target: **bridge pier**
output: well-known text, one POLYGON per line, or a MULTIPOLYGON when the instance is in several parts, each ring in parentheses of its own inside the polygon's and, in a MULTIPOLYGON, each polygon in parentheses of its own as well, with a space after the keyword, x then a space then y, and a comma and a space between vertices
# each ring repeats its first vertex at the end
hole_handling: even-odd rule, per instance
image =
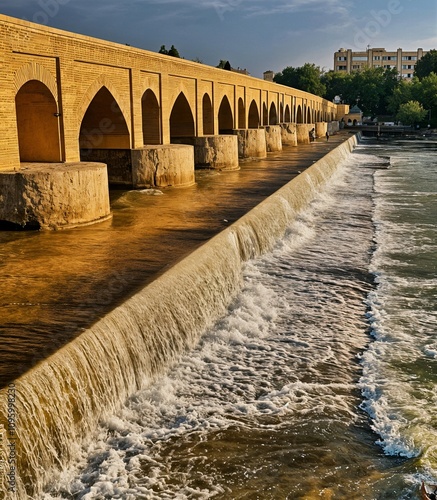
POLYGON ((297 146, 297 141, 296 124, 292 123, 284 123, 282 124, 281 125, 281 136, 282 144, 285 145, 297 146))
POLYGON ((200 136, 194 138, 194 160, 196 167, 206 167, 219 170, 239 170, 238 153, 238 141, 236 136, 232 135, 215 135, 213 136, 200 136))
POLYGON ((310 142, 309 133, 314 126, 313 124, 308 124, 298 123, 296 126, 297 139, 297 143, 300 144, 309 144, 310 142))
POLYGON ((131 150, 132 166, 132 184, 134 188, 147 187, 189 186, 195 184, 194 163, 194 150, 193 146, 182 144, 170 144, 166 145, 143 146, 144 147, 131 150))
POLYGON ((234 131, 238 140, 238 155, 240 159, 251 158, 265 158, 267 155, 266 133, 264 128, 260 128, 258 129, 239 129, 234 131))
POLYGON ((326 133, 328 129, 328 125, 327 122, 316 122, 315 126, 316 132, 316 137, 320 138, 321 137, 325 137, 326 133))
POLYGON ((106 165, 99 163, 90 163, 78 162, 74 163, 22 163, 20 170, 0 172, 0 220, 2 224, 32 229, 59 229, 85 225, 105 220, 111 216, 110 209, 107 172, 106 165))
POLYGON ((268 152, 282 151, 282 130, 280 125, 271 125, 265 127, 266 141, 266 148, 268 152))

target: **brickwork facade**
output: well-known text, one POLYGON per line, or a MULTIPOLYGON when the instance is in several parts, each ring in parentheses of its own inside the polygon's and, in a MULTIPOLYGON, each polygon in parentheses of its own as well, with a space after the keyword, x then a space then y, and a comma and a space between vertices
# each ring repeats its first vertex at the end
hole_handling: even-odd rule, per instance
POLYGON ((193 62, 68 32, 0 15, 0 129, 0 171, 20 169, 20 161, 49 161, 72 162, 81 161, 81 145, 98 149, 134 149, 147 145, 147 140, 159 144, 170 144, 176 135, 214 135, 225 129, 254 128, 286 121, 309 123, 336 120, 336 105, 319 97, 256 78, 193 62), (47 154, 43 152, 44 147, 32 148, 34 140, 47 145, 47 154))

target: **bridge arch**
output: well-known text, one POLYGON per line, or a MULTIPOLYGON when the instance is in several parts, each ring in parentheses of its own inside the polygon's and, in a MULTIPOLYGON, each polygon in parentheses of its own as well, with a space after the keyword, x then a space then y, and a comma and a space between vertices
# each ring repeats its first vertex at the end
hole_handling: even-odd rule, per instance
POLYGON ((225 95, 222 99, 219 109, 218 117, 219 129, 219 134, 231 134, 234 127, 233 123, 233 119, 232 110, 229 101, 228 97, 225 95))
POLYGON ((284 117, 283 121, 286 123, 292 122, 291 121, 290 106, 289 108, 288 104, 287 104, 285 108, 284 117))
POLYGON ((146 145, 150 145, 161 144, 161 112, 157 97, 152 89, 147 89, 144 93, 141 100, 142 112, 143 143, 146 145))
POLYGON ((180 138, 195 137, 195 127, 193 115, 191 108, 185 94, 181 91, 175 101, 170 115, 170 142, 178 142, 180 138))
POLYGON ((110 78, 105 75, 102 75, 90 85, 77 103, 76 107, 77 111, 77 126, 79 131, 84 117, 91 103, 100 90, 104 87, 109 91, 121 114, 123 115, 125 122, 130 134, 130 101, 123 99, 123 93, 118 91, 117 87, 110 78))
POLYGON ((59 118, 58 106, 55 97, 50 89, 42 82, 38 80, 30 80, 23 84, 16 94, 15 99, 16 118, 18 137, 19 158, 21 162, 58 162, 62 161, 60 137, 59 118))
POLYGON ((116 99, 106 86, 102 86, 97 92, 89 104, 83 116, 79 131, 79 142, 80 148, 84 150, 107 149, 129 149, 131 141, 128 126, 122 111, 116 99))
POLYGON ((260 122, 260 118, 257 104, 255 100, 252 100, 249 108, 248 119, 248 128, 250 129, 259 128, 260 122))
POLYGON ((268 111, 266 103, 264 101, 262 109, 263 110, 262 117, 262 124, 264 125, 268 125, 268 111))
POLYGON ((297 106, 296 115, 296 123, 304 123, 303 118, 303 114, 301 105, 300 104, 297 106))
POLYGON ((312 111, 310 107, 308 105, 307 109, 306 118, 306 123, 309 124, 313 123, 312 116, 312 111))
POLYGON ((203 131, 203 135, 214 135, 214 120, 213 109, 211 99, 208 93, 205 93, 202 100, 202 117, 203 131))
POLYGON ((33 62, 31 62, 23 66, 15 73, 14 82, 16 93, 22 88, 25 83, 32 80, 36 80, 41 82, 49 89, 51 93, 55 99, 57 103, 58 99, 58 91, 56 79, 49 70, 42 66, 33 62))
POLYGON ((238 100, 238 129, 245 129, 246 127, 246 119, 245 106, 242 98, 240 97, 238 100))
POLYGON ((278 119, 277 114, 276 105, 272 102, 270 106, 268 122, 268 125, 275 125, 278 123, 278 119))

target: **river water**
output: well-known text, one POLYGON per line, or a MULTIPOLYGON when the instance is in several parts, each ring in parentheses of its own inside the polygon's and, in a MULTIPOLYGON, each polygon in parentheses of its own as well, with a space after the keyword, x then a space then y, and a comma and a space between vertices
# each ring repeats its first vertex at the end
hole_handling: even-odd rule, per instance
MULTIPOLYGON (((106 419, 85 446, 76 448, 76 462, 48 485, 42 498, 131 499, 416 499, 421 480, 437 479, 437 306, 437 144, 429 141, 368 142, 364 141, 342 165, 326 189, 290 227, 273 251, 245 265, 243 290, 235 297, 226 315, 203 335, 198 346, 186 355, 164 376, 147 389, 132 395, 120 411, 106 419)), ((135 217, 132 207, 145 193, 122 193, 113 206, 124 213, 123 224, 135 217)), ((43 312, 45 302, 35 297, 28 301, 43 312)), ((85 259, 73 266, 92 270, 93 263, 85 259)), ((107 257, 108 276, 113 276, 111 256, 107 257)), ((219 211, 216 224, 227 224, 219 211)), ((133 277, 143 263, 131 266, 133 277)), ((183 230, 174 240, 183 245, 183 230)), ((85 288, 99 287, 90 279, 85 288)), ((77 283, 70 283, 66 291, 74 290, 77 283)), ((35 235, 42 241, 54 237, 35 235)), ((205 237, 199 228, 199 241, 205 237)), ((120 246, 121 255, 128 250, 120 246)))

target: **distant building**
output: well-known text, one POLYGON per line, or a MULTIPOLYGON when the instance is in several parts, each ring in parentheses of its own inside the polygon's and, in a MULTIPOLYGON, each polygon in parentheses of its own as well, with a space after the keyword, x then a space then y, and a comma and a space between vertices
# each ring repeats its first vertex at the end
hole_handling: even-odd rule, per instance
POLYGON ((264 80, 271 82, 273 82, 274 76, 274 72, 272 70, 268 70, 263 73, 264 80))
POLYGON ((341 48, 334 55, 334 71, 350 73, 355 71, 359 71, 367 67, 369 68, 382 67, 386 69, 396 68, 401 77, 410 81, 413 76, 416 63, 428 52, 419 47, 416 51, 404 51, 400 48, 396 51, 390 52, 383 48, 369 48, 365 51, 361 52, 355 52, 350 49, 341 48))

